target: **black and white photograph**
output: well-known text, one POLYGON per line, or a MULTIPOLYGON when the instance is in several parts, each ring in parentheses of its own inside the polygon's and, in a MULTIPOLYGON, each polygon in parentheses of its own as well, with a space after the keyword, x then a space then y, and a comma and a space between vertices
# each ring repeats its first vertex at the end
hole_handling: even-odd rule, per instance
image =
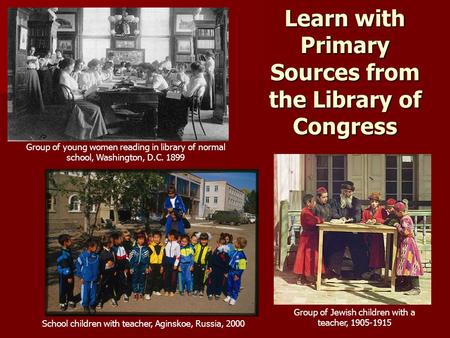
POLYGON ((8 25, 8 141, 122 141, 135 140, 184 141, 229 141, 228 76, 228 8, 169 8, 157 7, 127 8, 88 7, 84 8, 9 8, 8 25))
POLYGON ((257 311, 257 254, 258 204, 257 171, 193 171, 129 170, 52 171, 46 173, 46 202, 47 225, 46 248, 46 310, 48 314, 80 315, 111 314, 208 314, 255 315, 257 311))

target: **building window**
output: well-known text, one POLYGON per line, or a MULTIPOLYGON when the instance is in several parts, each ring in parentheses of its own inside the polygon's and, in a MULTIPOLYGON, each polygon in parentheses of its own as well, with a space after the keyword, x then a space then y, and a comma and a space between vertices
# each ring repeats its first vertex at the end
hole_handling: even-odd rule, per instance
POLYGON ((346 172, 346 155, 317 155, 316 160, 316 181, 317 187, 324 187, 329 191, 329 196, 334 198, 339 196, 341 184, 346 180, 347 173, 346 172))
POLYGON ((188 181, 178 177, 177 180, 177 185, 176 189, 178 194, 188 196, 189 194, 189 183, 188 181))
POLYGON ((398 200, 406 199, 410 201, 414 200, 415 195, 414 186, 414 180, 415 176, 414 167, 414 157, 410 155, 386 155, 386 199, 391 198, 398 200))
POLYGON ((218 202, 218 197, 214 197, 214 204, 217 204, 218 202))
POLYGON ((194 198, 199 198, 200 196, 200 185, 191 182, 190 186, 190 190, 191 190, 190 196, 194 198))
POLYGON ((105 53, 106 49, 110 48, 111 41, 110 24, 108 18, 111 14, 110 8, 83 8, 83 26, 81 38, 82 40, 82 58, 86 63, 95 58, 99 59, 106 56, 105 53))
POLYGON ((56 201, 54 196, 52 194, 48 193, 46 194, 47 206, 47 211, 52 212, 56 211, 55 210, 55 205, 56 201))
POLYGON ((96 205, 94 205, 96 204, 92 205, 90 212, 92 213, 96 213, 97 209, 96 205))
POLYGON ((218 185, 215 185, 214 187, 214 191, 217 192, 218 192, 218 185))
POLYGON ((145 49, 145 58, 146 62, 152 62, 156 60, 162 61, 166 57, 170 55, 170 8, 141 8, 141 21, 140 25, 141 35, 141 48, 145 49))
POLYGON ((210 202, 210 198, 208 197, 206 197, 206 203, 209 203, 210 202))
POLYGON ((80 212, 81 210, 81 202, 78 196, 79 195, 71 195, 69 198, 68 202, 69 206, 69 212, 80 212))
POLYGON ((208 185, 206 185, 206 192, 210 192, 210 186, 208 185))

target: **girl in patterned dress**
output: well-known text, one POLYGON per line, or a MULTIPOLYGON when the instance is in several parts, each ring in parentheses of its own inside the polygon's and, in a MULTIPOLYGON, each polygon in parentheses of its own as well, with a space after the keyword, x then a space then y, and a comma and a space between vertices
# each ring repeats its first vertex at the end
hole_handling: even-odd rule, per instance
POLYGON ((399 220, 395 225, 399 233, 397 257, 396 262, 396 272, 397 276, 403 276, 407 286, 404 290, 407 290, 406 295, 420 295, 419 276, 423 276, 423 272, 419 250, 415 241, 413 230, 414 225, 412 219, 406 212, 406 208, 405 204, 401 202, 397 202, 394 206, 394 211, 399 220))

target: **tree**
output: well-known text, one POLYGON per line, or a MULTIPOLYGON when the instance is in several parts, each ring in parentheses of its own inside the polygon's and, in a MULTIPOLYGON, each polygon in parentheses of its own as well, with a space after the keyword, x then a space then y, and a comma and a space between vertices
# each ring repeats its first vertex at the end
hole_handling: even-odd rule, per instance
POLYGON ((257 206, 257 195, 255 190, 250 191, 246 190, 246 200, 244 206, 244 211, 252 214, 256 214, 257 206))
POLYGON ((76 193, 81 203, 81 208, 84 218, 83 226, 84 232, 91 234, 95 228, 97 222, 98 214, 101 204, 112 206, 114 211, 114 221, 117 225, 118 219, 118 211, 121 206, 125 205, 130 206, 131 211, 135 214, 142 208, 146 208, 149 198, 149 193, 157 192, 159 187, 163 184, 163 178, 157 173, 153 171, 78 171, 72 176, 67 175, 64 180, 56 180, 55 172, 51 172, 48 177, 49 187, 53 188, 60 194, 76 193), (96 211, 94 217, 94 221, 91 225, 91 216, 94 206, 96 211))

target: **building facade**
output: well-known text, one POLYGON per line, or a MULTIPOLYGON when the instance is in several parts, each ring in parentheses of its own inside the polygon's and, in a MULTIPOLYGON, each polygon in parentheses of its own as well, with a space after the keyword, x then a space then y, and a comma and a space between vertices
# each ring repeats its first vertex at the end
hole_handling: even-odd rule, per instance
MULTIPOLYGON (((205 208, 203 203, 204 197, 204 180, 201 178, 192 174, 184 172, 157 172, 162 176, 164 183, 157 192, 149 192, 148 198, 150 206, 141 212, 142 216, 154 220, 162 215, 164 202, 167 195, 167 190, 170 185, 175 185, 177 192, 183 200, 187 210, 187 215, 192 219, 203 216, 205 208)), ((70 229, 83 228, 84 220, 83 207, 79 194, 74 188, 69 185, 65 184, 64 192, 58 191, 49 181, 47 185, 46 198, 47 222, 52 229, 70 229)), ((114 214, 112 206, 101 203, 98 212, 94 207, 91 211, 91 220, 92 224, 97 213, 97 223, 109 219, 114 220, 114 214)), ((72 178, 83 180, 84 177, 82 173, 77 171, 69 172, 60 171, 51 173, 52 178, 58 186, 72 178)), ((119 210, 119 221, 125 222, 130 220, 132 215, 128 208, 125 206, 119 210)))
POLYGON ((225 181, 205 181, 205 205, 207 210, 207 214, 213 213, 220 210, 222 211, 232 210, 243 211, 245 202, 245 193, 233 186, 229 184, 225 181))

